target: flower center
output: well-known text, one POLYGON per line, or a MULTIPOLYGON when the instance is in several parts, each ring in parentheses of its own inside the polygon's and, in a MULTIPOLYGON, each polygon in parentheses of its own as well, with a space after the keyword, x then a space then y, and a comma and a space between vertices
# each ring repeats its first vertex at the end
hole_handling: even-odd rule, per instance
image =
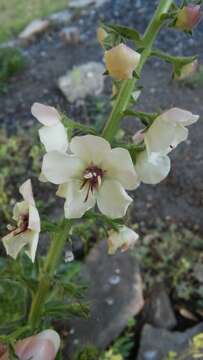
POLYGON ((28 229, 29 221, 29 214, 27 213, 28 214, 24 214, 20 215, 20 218, 17 226, 15 230, 14 228, 14 235, 18 235, 24 232, 28 229))
POLYGON ((87 194, 84 201, 86 202, 89 196, 90 191, 93 193, 94 190, 99 188, 101 185, 103 176, 104 176, 105 171, 104 171, 100 168, 94 165, 91 165, 84 171, 83 176, 83 182, 81 188, 82 189, 83 187, 87 185, 87 194))

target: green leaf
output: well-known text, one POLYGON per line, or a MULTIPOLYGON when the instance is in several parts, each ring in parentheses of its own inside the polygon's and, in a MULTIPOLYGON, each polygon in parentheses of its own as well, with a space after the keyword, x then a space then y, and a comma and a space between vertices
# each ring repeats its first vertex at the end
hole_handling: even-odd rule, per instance
POLYGON ((142 40, 141 41, 141 37, 138 31, 134 29, 124 26, 113 25, 109 24, 108 25, 102 24, 102 27, 108 32, 114 32, 118 34, 127 39, 135 41, 137 43, 141 44, 142 40))
POLYGON ((123 114, 123 116, 132 116, 140 119, 142 123, 146 126, 147 126, 151 125, 153 121, 157 118, 159 114, 157 113, 148 113, 139 111, 135 111, 130 109, 127 109, 123 114))
POLYGON ((4 329, 10 329, 16 326, 17 322, 22 321, 26 314, 27 298, 27 292, 25 288, 19 282, 4 278, 0 280, 0 332, 3 333, 4 329))
POLYGON ((58 318, 69 318, 73 316, 88 318, 89 314, 89 305, 87 304, 82 303, 68 304, 63 304, 56 302, 52 301, 52 302, 47 303, 44 308, 44 313, 45 317, 46 315, 53 316, 58 318))

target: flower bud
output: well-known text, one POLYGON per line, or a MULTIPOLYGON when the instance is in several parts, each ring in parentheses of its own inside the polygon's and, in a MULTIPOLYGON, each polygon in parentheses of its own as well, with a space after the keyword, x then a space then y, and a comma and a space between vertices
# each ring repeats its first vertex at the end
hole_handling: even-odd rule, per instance
POLYGON ((107 241, 108 245, 108 254, 111 255, 115 254, 118 249, 120 249, 122 253, 123 252, 127 251, 128 249, 133 247, 136 243, 139 237, 139 235, 131 229, 126 226, 122 226, 118 232, 113 230, 109 231, 109 236, 107 241))
POLYGON ((107 69, 110 75, 114 78, 118 80, 132 79, 133 77, 133 72, 139 63, 140 59, 140 54, 133 50, 124 44, 122 43, 118 45, 107 51, 105 51, 104 57, 107 69))
POLYGON ((175 25, 175 27, 181 30, 186 31, 192 30, 199 22, 201 18, 201 9, 199 5, 190 4, 186 6, 185 6, 181 9, 180 9, 178 13, 177 18, 175 25))
POLYGON ((199 61, 195 60, 194 61, 188 64, 184 65, 181 69, 180 74, 175 74, 174 79, 177 80, 182 80, 186 79, 186 78, 191 76, 197 71, 198 67, 198 62, 199 61))
POLYGON ((104 41, 108 34, 107 33, 102 27, 98 27, 97 32, 97 39, 101 46, 103 47, 104 45, 104 41))

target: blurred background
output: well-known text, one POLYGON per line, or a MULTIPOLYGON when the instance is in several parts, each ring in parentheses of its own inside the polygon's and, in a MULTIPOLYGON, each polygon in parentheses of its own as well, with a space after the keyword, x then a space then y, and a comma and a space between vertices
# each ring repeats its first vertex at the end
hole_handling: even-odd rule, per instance
MULTIPOLYGON (((187 79, 180 81, 173 80, 171 66, 158 59, 152 59, 146 64, 140 84, 144 88, 136 109, 143 111, 156 112, 175 106, 183 108, 201 116, 199 122, 190 128, 190 135, 187 141, 179 146, 172 154, 172 169, 167 179, 157 186, 142 185, 133 195, 134 205, 127 215, 127 223, 140 233, 140 243, 132 255, 133 262, 130 255, 116 256, 109 265, 108 257, 103 256, 101 265, 95 249, 91 250, 93 245, 100 236, 95 228, 90 237, 87 229, 80 229, 73 249, 75 258, 86 263, 88 275, 94 277, 93 282, 94 286, 89 295, 95 300, 94 316, 88 325, 79 320, 73 324, 79 330, 76 337, 74 328, 63 326, 63 335, 68 337, 70 353, 77 351, 80 344, 92 343, 104 349, 111 344, 121 333, 125 343, 111 348, 105 359, 112 359, 115 354, 123 356, 114 360, 131 359, 163 359, 166 354, 163 349, 168 347, 174 349, 175 344, 163 345, 161 350, 152 346, 162 335, 165 342, 170 330, 185 331, 183 343, 200 330, 185 334, 188 328, 200 325, 203 315, 203 155, 202 147, 203 141, 203 27, 201 22, 192 36, 170 29, 163 29, 156 42, 156 47, 175 55, 198 55, 199 65, 198 71, 187 79), (106 281, 108 286, 101 291, 95 286, 106 281), (156 307, 159 319, 157 323, 153 316, 156 307), (155 303, 161 295, 162 309, 155 303), (91 269, 92 260, 96 268, 99 262, 98 272, 91 269), (143 294, 145 299, 145 309, 140 316, 140 311, 143 306, 143 294), (146 299, 153 303, 146 311, 146 299), (115 299, 124 297, 125 301, 116 303, 115 299), (135 320, 129 325, 127 321, 135 316, 135 320), (89 338, 87 334, 91 324, 92 330, 89 338), (131 290, 135 284, 135 291, 131 290)), ((39 126, 29 112, 34 101, 55 106, 74 120, 101 127, 110 110, 111 83, 109 79, 104 77, 103 51, 96 38, 96 30, 100 20, 133 27, 142 33, 151 17, 158 1, 152 0, 59 0, 0 0, 0 230, 2 235, 10 218, 11 210, 14 202, 18 197, 18 186, 29 177, 32 177, 41 210, 54 217, 61 213, 62 203, 55 200, 54 189, 51 185, 37 184, 43 150, 40 146, 37 131, 39 126)), ((140 124, 128 117, 122 124, 126 137, 130 140, 140 124)))

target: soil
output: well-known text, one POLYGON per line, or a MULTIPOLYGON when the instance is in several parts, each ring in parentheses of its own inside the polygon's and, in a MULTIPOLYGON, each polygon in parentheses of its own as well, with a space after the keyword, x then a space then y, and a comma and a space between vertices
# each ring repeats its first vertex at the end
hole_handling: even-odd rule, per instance
MULTIPOLYGON (((103 53, 95 38, 96 28, 100 19, 135 27, 139 30, 143 31, 149 19, 157 1, 149 1, 113 0, 108 2, 100 8, 91 7, 77 16, 71 24, 79 27, 82 35, 82 40, 80 44, 64 45, 59 35, 61 29, 53 29, 39 38, 23 50, 27 58, 27 65, 25 71, 10 80, 6 94, 0 94, 0 122, 11 132, 15 132, 18 125, 24 128, 32 127, 35 122, 30 113, 31 104, 36 101, 57 106, 74 118, 88 122, 87 105, 69 104, 57 88, 57 79, 75 65, 81 64, 90 61, 102 61, 103 53)), ((180 146, 171 154, 172 160, 172 169, 168 178, 157 186, 142 185, 134 194, 134 219, 142 226, 155 226, 157 218, 165 219, 199 231, 203 233, 203 213, 202 209, 203 203, 203 157, 202 153, 203 133, 203 123, 200 118, 199 122, 191 127, 189 140, 180 146)), ((140 100, 139 108, 146 111, 153 111, 159 109, 165 109, 174 106, 185 108, 203 116, 203 89, 199 86, 194 89, 180 85, 171 81, 171 68, 156 60, 150 62, 145 66, 142 83, 144 90, 140 100)), ((193 39, 184 34, 165 29, 155 44, 164 50, 168 50, 175 54, 186 55, 197 53, 203 59, 202 30, 201 24, 195 31, 193 39)), ((123 125, 131 135, 137 127, 134 119, 127 119, 123 125)), ((105 93, 102 98, 106 98, 110 90, 107 82, 105 93)))

